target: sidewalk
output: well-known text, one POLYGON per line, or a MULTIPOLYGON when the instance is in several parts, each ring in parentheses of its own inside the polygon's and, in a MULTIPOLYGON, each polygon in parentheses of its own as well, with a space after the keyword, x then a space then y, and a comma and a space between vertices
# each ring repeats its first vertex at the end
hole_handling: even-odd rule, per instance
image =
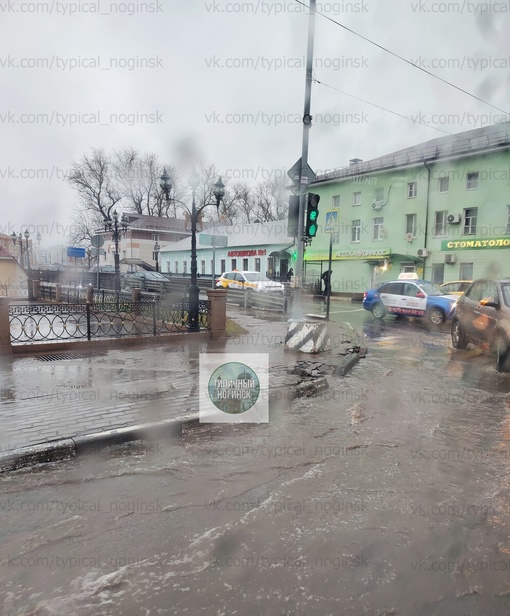
POLYGON ((296 383, 296 377, 286 373, 287 367, 295 361, 295 354, 285 350, 283 344, 287 329, 287 323, 247 316, 241 310, 228 306, 228 315, 250 333, 225 340, 182 341, 112 350, 80 359, 41 361, 36 357, 0 358, 0 418, 2 429, 0 435, 0 454, 13 454, 16 449, 149 423, 165 421, 191 415, 198 416, 198 396, 199 356, 200 352, 269 353, 270 377, 270 391, 296 383))

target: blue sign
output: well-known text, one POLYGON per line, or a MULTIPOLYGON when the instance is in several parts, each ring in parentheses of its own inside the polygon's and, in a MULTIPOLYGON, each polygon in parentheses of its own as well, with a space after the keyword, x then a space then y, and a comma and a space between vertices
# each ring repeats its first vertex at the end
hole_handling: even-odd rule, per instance
POLYGON ((67 250, 67 257, 76 258, 84 258, 85 256, 85 248, 77 247, 68 247, 67 250))
POLYGON ((326 218, 324 230, 327 233, 332 233, 337 230, 338 220, 338 211, 332 210, 334 211, 326 211, 326 218))

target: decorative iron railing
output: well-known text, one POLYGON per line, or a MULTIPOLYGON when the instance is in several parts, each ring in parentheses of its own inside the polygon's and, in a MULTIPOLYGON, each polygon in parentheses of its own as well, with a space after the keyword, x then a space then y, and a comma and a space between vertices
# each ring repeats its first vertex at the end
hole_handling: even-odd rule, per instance
MULTIPOLYGON (((40 304, 16 305, 9 308, 10 335, 12 344, 98 338, 149 335, 156 336, 161 334, 187 331, 188 307, 188 298, 175 302, 140 301, 135 303, 115 295, 114 300, 93 304, 40 304)), ((199 324, 201 329, 209 329, 210 318, 210 302, 206 300, 199 300, 199 324)))

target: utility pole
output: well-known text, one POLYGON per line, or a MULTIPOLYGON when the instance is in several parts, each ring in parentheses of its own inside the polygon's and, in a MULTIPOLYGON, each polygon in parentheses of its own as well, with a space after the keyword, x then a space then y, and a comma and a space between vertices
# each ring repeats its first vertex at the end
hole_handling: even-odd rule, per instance
POLYGON ((299 208, 297 250, 296 273, 295 271, 296 284, 291 321, 303 321, 302 302, 303 268, 305 233, 304 229, 305 197, 308 181, 305 171, 308 165, 309 130, 311 125, 312 117, 310 114, 311 104, 311 91, 313 71, 313 56, 316 8, 316 0, 310 0, 306 69, 303 125, 301 167, 299 181, 299 208))

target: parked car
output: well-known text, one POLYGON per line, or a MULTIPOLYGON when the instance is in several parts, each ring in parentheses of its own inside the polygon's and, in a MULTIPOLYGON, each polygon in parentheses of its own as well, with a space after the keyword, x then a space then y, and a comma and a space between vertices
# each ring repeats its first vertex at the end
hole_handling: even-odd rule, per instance
POLYGON ((157 292, 161 292, 168 289, 169 281, 165 276, 158 272, 142 271, 127 273, 124 277, 124 286, 130 288, 140 287, 144 291, 157 292))
POLYGON ((437 286, 427 281, 407 277, 402 275, 398 280, 387 282, 375 289, 364 292, 363 307, 371 312, 376 319, 383 319, 388 314, 416 317, 426 317, 435 325, 439 325, 452 316, 457 297, 443 295, 437 286))
POLYGON ((262 273, 254 271, 237 271, 233 271, 224 273, 216 280, 216 287, 222 288, 247 289, 257 292, 271 292, 276 291, 283 292, 285 288, 283 284, 279 282, 271 280, 262 273))
POLYGON ((451 333, 453 346, 457 349, 465 349, 469 342, 480 345, 486 344, 496 356, 496 370, 503 372, 510 372, 510 279, 495 280, 489 279, 480 279, 473 282, 458 300, 452 322, 452 328, 451 333))
POLYGON ((464 291, 468 288, 472 281, 471 280, 467 281, 452 281, 444 283, 439 285, 440 291, 446 295, 450 294, 459 296, 463 294, 464 291))

